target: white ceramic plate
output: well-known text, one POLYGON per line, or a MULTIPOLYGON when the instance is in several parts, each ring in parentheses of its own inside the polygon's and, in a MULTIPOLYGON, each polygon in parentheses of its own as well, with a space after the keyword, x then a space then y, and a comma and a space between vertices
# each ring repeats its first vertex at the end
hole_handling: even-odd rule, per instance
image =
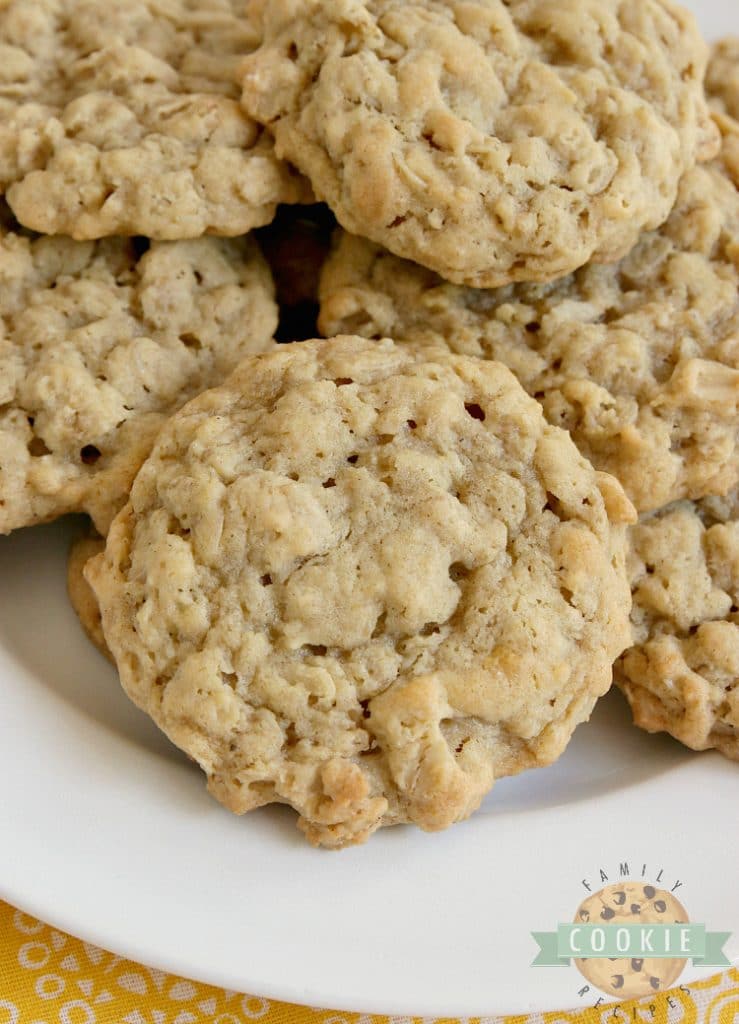
MULTIPOLYGON (((230 988, 317 1006, 412 1015, 469 1016, 593 1005, 598 994, 577 995, 584 983, 574 968, 531 968, 537 949, 530 932, 551 930, 570 919, 586 893, 582 880, 599 889, 601 867, 612 881, 625 861, 635 875, 671 886, 675 883, 693 921, 734 934, 724 948, 739 964, 739 768, 714 754, 692 755, 666 737, 649 737, 631 727, 627 708, 616 692, 600 704, 590 725, 580 728, 565 756, 552 768, 500 782, 474 819, 441 835, 427 836, 407 827, 381 831, 364 847, 333 854, 311 850, 299 836, 290 811, 274 807, 237 820, 208 798, 200 775, 123 696, 112 669, 85 641, 65 597, 66 548, 79 523, 70 521, 0 539, 0 896, 64 930, 146 964, 230 988)), ((739 29, 737 0, 694 0, 693 6, 709 36, 739 29)), ((687 966, 683 981, 712 973, 687 966)))

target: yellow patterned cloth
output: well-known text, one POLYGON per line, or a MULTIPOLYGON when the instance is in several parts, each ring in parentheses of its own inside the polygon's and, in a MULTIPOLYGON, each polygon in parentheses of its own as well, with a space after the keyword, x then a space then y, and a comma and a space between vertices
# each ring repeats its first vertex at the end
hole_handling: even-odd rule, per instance
MULTIPOLYGON (((255 1020, 268 1024, 429 1024, 420 1018, 388 1018, 306 1008, 224 990, 176 977, 126 960, 53 929, 0 901, 0 1024, 249 1024, 255 1020)), ((464 1024, 563 1024, 739 1024, 739 970, 733 969, 715 978, 650 999, 595 1009, 504 1018, 463 1019, 464 1024)))

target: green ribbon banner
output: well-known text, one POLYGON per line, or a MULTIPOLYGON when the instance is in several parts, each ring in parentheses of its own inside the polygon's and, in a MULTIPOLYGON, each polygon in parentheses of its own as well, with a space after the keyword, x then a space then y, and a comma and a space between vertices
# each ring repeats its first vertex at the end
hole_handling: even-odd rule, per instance
POLYGON ((531 966, 567 966, 572 958, 581 959, 617 958, 691 959, 694 965, 717 967, 732 966, 721 949, 730 936, 730 932, 708 932, 702 924, 666 924, 633 923, 629 924, 560 924, 556 932, 531 932, 539 947, 539 952, 531 966))

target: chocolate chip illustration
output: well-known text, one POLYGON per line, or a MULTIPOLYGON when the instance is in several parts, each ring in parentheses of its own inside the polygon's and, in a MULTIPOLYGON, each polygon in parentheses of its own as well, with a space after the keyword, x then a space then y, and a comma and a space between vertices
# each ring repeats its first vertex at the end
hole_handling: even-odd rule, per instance
MULTIPOLYGON (((658 921, 688 921, 687 912, 673 895, 653 885, 645 885, 643 881, 621 881, 588 896, 581 904, 573 916, 575 922, 608 922, 610 927, 642 921, 648 924, 658 921), (660 910, 662 903, 666 910, 660 910)), ((637 957, 619 957, 605 956, 573 961, 584 978, 603 992, 622 1000, 654 995, 669 990, 675 984, 686 964, 686 959, 674 958, 652 961, 642 954, 637 957)))

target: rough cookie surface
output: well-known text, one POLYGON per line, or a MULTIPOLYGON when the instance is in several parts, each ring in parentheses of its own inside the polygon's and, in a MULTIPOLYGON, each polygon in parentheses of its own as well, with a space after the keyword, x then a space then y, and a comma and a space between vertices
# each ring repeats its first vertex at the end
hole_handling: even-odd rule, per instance
POLYGON ((59 237, 33 239, 10 233, 0 239, 0 534, 73 511, 88 511, 101 535, 126 499, 131 481, 165 418, 194 394, 225 379, 243 356, 268 349, 278 319, 270 273, 254 241, 210 239, 155 243, 141 256, 148 243, 117 238, 85 243, 59 237))
POLYGON ((276 156, 271 138, 240 109, 236 84, 237 61, 258 42, 240 0, 5 0, 0 9, 0 183, 20 223, 41 232, 90 239, 117 234, 139 234, 161 239, 192 238, 203 234, 238 235, 271 220, 277 203, 301 201, 311 194, 305 182, 276 156))
POLYGON ((689 13, 665 0, 347 0, 257 0, 262 12, 264 43, 243 64, 243 102, 248 112, 274 132, 278 153, 300 167, 345 228, 433 269, 451 281, 486 288, 518 281, 548 281, 573 271, 590 260, 613 261, 627 253, 643 230, 656 228, 670 214, 681 175, 699 159, 713 157, 717 144, 702 89, 707 50, 689 13))
POLYGON ((631 530, 629 565, 634 604, 632 614, 635 644, 618 663, 616 678, 631 704, 636 724, 651 732, 666 731, 696 751, 714 747, 730 758, 739 760, 739 492, 735 491, 726 498, 709 498, 697 503, 681 502, 646 518, 631 530))
POLYGON ((86 574, 101 605, 104 631, 127 692, 206 771, 213 795, 239 814, 275 800, 297 808, 301 827, 313 843, 336 847, 363 841, 379 826, 407 820, 434 831, 470 815, 496 778, 552 762, 610 684, 612 661, 628 641, 629 592, 622 560, 623 524, 634 512, 615 480, 591 469, 564 432, 547 425, 539 409, 502 365, 445 354, 420 362, 394 343, 341 338, 286 346, 242 363, 225 385, 197 397, 167 423, 136 479, 130 500, 111 526, 105 554, 89 562, 86 574))
POLYGON ((706 90, 713 106, 734 118, 739 120, 739 37, 730 37, 722 40, 713 47, 706 79, 706 90))
POLYGON ((583 453, 599 468, 616 475, 640 511, 658 508, 675 499, 728 492, 739 480, 739 127, 731 119, 718 116, 725 141, 720 159, 690 171, 682 181, 676 207, 663 228, 645 236, 620 264, 588 267, 550 286, 518 285, 495 291, 465 289, 442 281, 438 276, 354 236, 342 235, 322 275, 320 330, 327 335, 347 331, 369 337, 387 336, 501 361, 512 369, 529 393, 539 398, 550 421, 569 430, 583 453))
POLYGON ((95 535, 81 537, 73 543, 69 555, 67 569, 67 589, 70 602, 87 637, 104 656, 112 661, 112 656, 107 646, 103 632, 99 605, 92 589, 84 577, 83 573, 86 563, 104 550, 105 544, 103 539, 95 535))

